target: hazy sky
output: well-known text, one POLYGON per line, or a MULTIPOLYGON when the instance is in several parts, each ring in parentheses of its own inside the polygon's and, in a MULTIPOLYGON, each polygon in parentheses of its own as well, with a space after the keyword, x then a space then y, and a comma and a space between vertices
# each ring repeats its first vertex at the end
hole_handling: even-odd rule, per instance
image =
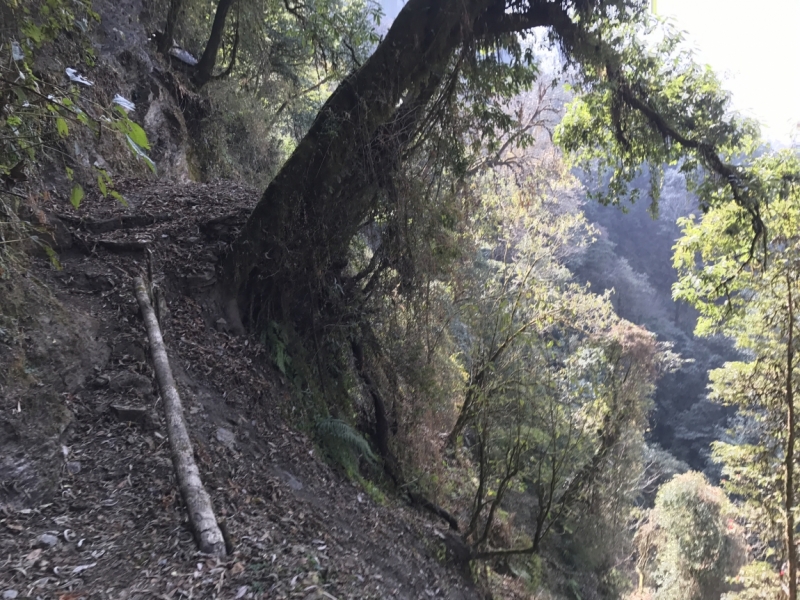
MULTIPOLYGON (((689 45, 696 49, 699 60, 711 65, 722 79, 725 87, 732 92, 735 109, 762 122, 762 132, 766 138, 785 144, 789 143, 793 132, 800 137, 797 126, 800 121, 800 0, 654 0, 658 15, 671 18, 678 28, 687 32, 689 45)), ((382 24, 386 28, 403 5, 404 0, 379 0, 387 16, 382 24)))
POLYGON ((394 18, 405 3, 403 0, 378 0, 378 2, 382 7, 384 14, 384 22, 382 22, 382 28, 387 27, 394 18))
POLYGON ((672 18, 678 28, 687 32, 690 43, 697 50, 699 59, 711 65, 722 79, 726 88, 732 92, 735 109, 762 122, 764 137, 787 144, 800 121, 800 0, 677 0, 657 0, 656 8, 658 15, 672 18))

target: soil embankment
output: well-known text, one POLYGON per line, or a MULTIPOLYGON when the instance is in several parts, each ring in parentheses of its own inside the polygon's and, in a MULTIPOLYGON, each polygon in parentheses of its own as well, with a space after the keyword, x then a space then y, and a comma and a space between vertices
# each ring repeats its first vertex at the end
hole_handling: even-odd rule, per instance
POLYGON ((55 270, 46 258, 32 259, 27 275, 1 283, 3 321, 0 325, 0 410, 0 598, 338 598, 478 598, 455 569, 446 566, 446 525, 401 505, 382 506, 322 462, 308 437, 290 428, 293 400, 258 340, 231 335, 214 302, 218 255, 257 198, 256 191, 229 183, 177 185, 149 182, 128 182, 120 186, 129 204, 127 208, 111 199, 87 198, 79 211, 55 204, 40 207, 59 232, 61 270, 55 270), (146 336, 133 293, 132 278, 148 271, 147 249, 152 252, 151 270, 167 301, 161 320, 202 476, 235 551, 222 561, 197 552, 174 480, 161 404, 153 377, 146 336))

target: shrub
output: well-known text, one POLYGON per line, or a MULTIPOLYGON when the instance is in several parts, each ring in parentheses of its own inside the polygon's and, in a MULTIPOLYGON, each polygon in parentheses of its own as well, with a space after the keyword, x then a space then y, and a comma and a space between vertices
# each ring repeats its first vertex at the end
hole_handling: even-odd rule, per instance
POLYGON ((729 587, 726 578, 735 575, 743 561, 743 550, 737 525, 733 519, 733 508, 722 489, 711 485, 701 473, 689 472, 674 477, 659 490, 654 508, 650 512, 648 519, 636 535, 641 557, 639 563, 654 586, 656 600, 709 600, 720 597, 729 587))

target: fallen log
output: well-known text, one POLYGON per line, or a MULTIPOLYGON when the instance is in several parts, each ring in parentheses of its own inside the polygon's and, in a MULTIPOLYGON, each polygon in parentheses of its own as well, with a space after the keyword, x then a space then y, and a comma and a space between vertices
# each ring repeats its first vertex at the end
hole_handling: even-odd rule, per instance
POLYGON ((224 538, 213 511, 210 497, 203 486, 199 471, 193 457, 193 450, 184 420, 181 400, 173 377, 159 325, 148 294, 143 278, 137 276, 134 280, 135 293, 144 318, 150 344, 154 367, 164 407, 173 463, 181 493, 188 511, 189 521, 199 548, 203 552, 217 556, 226 556, 226 547, 224 538))

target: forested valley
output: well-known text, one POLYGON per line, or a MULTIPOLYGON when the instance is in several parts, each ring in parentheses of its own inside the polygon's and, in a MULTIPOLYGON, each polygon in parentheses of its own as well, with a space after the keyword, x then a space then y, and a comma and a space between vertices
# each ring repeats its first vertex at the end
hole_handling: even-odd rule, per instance
POLYGON ((373 0, 1 0, 0 22, 0 598, 301 598, 733 600, 797 600, 798 575, 797 338, 800 284, 800 146, 774 149, 755 122, 737 113, 717 74, 697 60, 682 34, 643 0, 408 0, 396 14, 373 0))

